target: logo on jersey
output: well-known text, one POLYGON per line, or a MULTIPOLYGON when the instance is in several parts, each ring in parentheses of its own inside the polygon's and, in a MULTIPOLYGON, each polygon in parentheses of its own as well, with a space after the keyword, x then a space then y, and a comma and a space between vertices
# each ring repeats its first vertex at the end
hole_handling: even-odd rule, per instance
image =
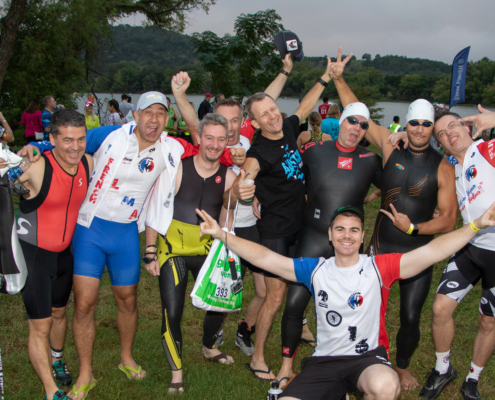
POLYGON ((340 325, 342 321, 342 317, 338 312, 334 311, 328 311, 326 315, 326 319, 330 326, 336 327, 340 325))
POLYGON ((315 209, 314 218, 316 219, 320 219, 320 211, 319 209, 315 209))
POLYGON ((355 352, 358 354, 363 354, 369 350, 369 344, 367 343, 367 339, 362 339, 355 347, 355 352))
POLYGON ((287 347, 283 347, 283 354, 289 355, 290 353, 290 349, 287 347))
POLYGON ((79 181, 79 186, 82 186, 82 178, 80 178, 79 181))
POLYGON ((151 157, 147 157, 142 160, 141 161, 138 166, 140 171, 140 172, 144 173, 145 172, 149 172, 153 171, 154 167, 154 163, 152 158, 151 157))
POLYGON ((485 305, 488 303, 488 300, 484 297, 481 298, 481 303, 485 305))
POLYGON ((104 154, 106 155, 109 150, 112 146, 111 144, 109 145, 108 146, 108 147, 104 154))
POLYGON ((372 152, 367 152, 369 153, 361 154, 358 156, 361 158, 365 158, 376 155, 376 153, 372 152))
POLYGON ((352 158, 348 158, 342 157, 339 156, 338 161, 338 168, 341 169, 345 169, 352 170, 352 164, 353 160, 352 158))
POLYGON ((121 204, 124 204, 132 207, 133 205, 134 207, 135 198, 130 198, 127 196, 125 196, 122 201, 121 204))
POLYGON ((388 365, 391 366, 391 363, 386 359, 382 357, 378 356, 375 357, 383 362, 383 363, 388 365))
POLYGON ((217 184, 221 183, 222 179, 220 176, 217 176, 215 180, 215 181, 217 184))
POLYGON ((364 300, 360 292, 357 292, 350 296, 348 300, 348 305, 353 309, 355 309, 361 306, 362 305, 364 300))
POLYGON ((349 340, 352 341, 356 341, 357 331, 357 327, 351 326, 348 327, 349 334, 349 340))
POLYGON ((31 226, 30 222, 23 218, 19 218, 17 222, 18 222, 19 227, 17 231, 18 236, 19 235, 23 235, 28 234, 28 229, 22 225, 24 222, 28 224, 31 228, 31 226))
POLYGON ((396 163, 396 168, 400 170, 404 170, 404 167, 400 164, 396 163))
POLYGON ((476 152, 474 152, 471 154, 471 158, 473 158, 475 156, 476 152))
POLYGON ((456 281, 453 281, 449 282, 445 285, 449 288, 454 289, 458 287, 459 287, 459 283, 455 282, 456 281))
POLYGON ((168 155, 168 157, 169 163, 175 168, 174 160, 170 152, 168 155))
POLYGON ((132 163, 132 159, 130 158, 124 157, 123 161, 122 163, 127 165, 132 163))
POLYGON ((328 295, 324 290, 320 290, 318 293, 318 297, 321 297, 321 302, 318 303, 319 306, 324 308, 328 308, 328 305, 324 303, 326 303, 328 299, 328 295))
POLYGON ((114 179, 111 186, 112 189, 119 190, 119 187, 117 186, 118 182, 118 179, 114 179))
POLYGON ((297 40, 295 39, 291 40, 286 41, 287 49, 287 51, 294 51, 298 49, 298 47, 297 40))
POLYGON ((472 166, 470 166, 466 171, 466 179, 469 181, 477 176, 477 170, 474 165, 472 166))

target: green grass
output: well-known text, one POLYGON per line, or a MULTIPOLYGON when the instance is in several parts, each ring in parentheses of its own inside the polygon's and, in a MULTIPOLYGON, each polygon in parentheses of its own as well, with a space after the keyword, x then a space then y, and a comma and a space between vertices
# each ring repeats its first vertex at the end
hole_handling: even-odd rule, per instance
MULTIPOLYGON (((93 365, 95 377, 100 381, 87 399, 144 399, 165 398, 170 376, 170 371, 160 343, 161 307, 157 281, 143 267, 138 292, 139 314, 139 325, 134 346, 135 358, 149 374, 142 382, 129 381, 117 368, 119 361, 119 339, 116 324, 116 308, 108 275, 103 276, 96 318, 97 330, 93 365)), ((193 307, 187 299, 182 324, 184 343, 183 357, 185 392, 180 399, 264 399, 270 383, 255 380, 243 365, 249 361, 248 357, 242 356, 234 344, 236 323, 243 313, 235 313, 228 318, 225 327, 225 344, 221 349, 234 357, 236 363, 231 366, 218 365, 204 360, 201 353, 202 324, 204 312, 193 307)), ((0 342, 4 373, 5 399, 44 399, 43 388, 28 359, 27 350, 28 325, 21 296, 0 296, 0 342)), ((462 380, 469 371, 473 342, 477 331, 480 288, 478 284, 461 304, 455 314, 456 335, 453 343, 451 361, 460 374, 457 380, 446 388, 440 399, 461 399, 459 391, 462 380)), ((425 381, 425 376, 435 364, 435 358, 431 335, 431 310, 437 285, 445 263, 441 263, 434 266, 434 276, 428 299, 424 307, 421 325, 422 337, 418 348, 409 367, 422 385, 425 381)), ((391 342, 390 349, 391 361, 395 363, 395 338, 399 325, 399 294, 398 285, 394 285, 390 296, 386 321, 391 342)), ((266 358, 269 366, 276 372, 281 366, 281 336, 280 331, 282 308, 277 315, 266 348, 266 358)), ((495 399, 494 371, 493 362, 490 358, 481 376, 479 388, 484 399, 495 399)), ((65 359, 72 374, 77 377, 78 362, 70 325, 65 350, 65 359)), ((365 246, 369 242, 379 207, 379 200, 365 206, 366 214, 366 231, 365 246)), ((245 280, 244 307, 252 297, 254 292, 252 277, 249 273, 245 280)), ((310 356, 313 349, 301 346, 296 357, 296 372, 300 372, 299 362, 303 357, 310 356)), ((308 306, 308 322, 311 329, 315 333, 314 302, 308 306)), ((417 389, 411 393, 403 393, 401 399, 417 399, 419 393, 417 389)), ((69 322, 73 313, 73 296, 68 305, 69 322)), ((189 295, 193 284, 191 277, 187 290, 189 295)))

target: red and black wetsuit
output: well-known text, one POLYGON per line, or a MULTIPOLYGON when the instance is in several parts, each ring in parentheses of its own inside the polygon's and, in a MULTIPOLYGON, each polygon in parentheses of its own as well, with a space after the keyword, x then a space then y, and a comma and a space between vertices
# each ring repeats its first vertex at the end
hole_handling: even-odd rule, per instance
MULTIPOLYGON (((381 188, 382 166, 382 160, 376 153, 371 152, 360 146, 349 149, 343 147, 336 141, 309 142, 300 150, 306 179, 306 190, 308 199, 304 214, 304 223, 296 251, 296 257, 320 257, 329 258, 334 256, 333 247, 329 241, 328 230, 333 212, 341 206, 352 205, 363 211, 363 202, 368 193, 371 183, 381 188)), ((284 357, 292 357, 295 353, 302 331, 302 323, 304 311, 311 297, 311 293, 304 285, 296 283, 290 283, 282 323, 282 341, 284 357)))

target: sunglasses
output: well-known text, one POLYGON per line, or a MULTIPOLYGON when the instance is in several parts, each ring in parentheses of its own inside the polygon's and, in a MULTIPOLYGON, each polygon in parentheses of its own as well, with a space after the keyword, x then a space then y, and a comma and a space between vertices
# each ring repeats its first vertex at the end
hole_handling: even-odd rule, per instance
POLYGON ((350 116, 346 118, 348 122, 352 125, 357 125, 358 123, 363 130, 367 130, 369 127, 369 123, 367 122, 359 122, 358 119, 352 116, 350 116))
POLYGON ((420 126, 420 125, 427 128, 432 126, 433 124, 432 122, 426 121, 420 124, 419 122, 415 120, 408 121, 408 122, 412 127, 420 126))

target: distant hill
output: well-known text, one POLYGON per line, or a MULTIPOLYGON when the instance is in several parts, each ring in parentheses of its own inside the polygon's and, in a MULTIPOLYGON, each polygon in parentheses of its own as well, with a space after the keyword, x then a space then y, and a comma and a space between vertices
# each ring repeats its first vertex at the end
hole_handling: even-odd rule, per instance
POLYGON ((443 62, 417 58, 408 58, 404 56, 388 55, 380 57, 378 54, 372 61, 362 61, 362 67, 373 67, 389 75, 413 74, 432 76, 451 73, 451 65, 447 64, 443 62))

